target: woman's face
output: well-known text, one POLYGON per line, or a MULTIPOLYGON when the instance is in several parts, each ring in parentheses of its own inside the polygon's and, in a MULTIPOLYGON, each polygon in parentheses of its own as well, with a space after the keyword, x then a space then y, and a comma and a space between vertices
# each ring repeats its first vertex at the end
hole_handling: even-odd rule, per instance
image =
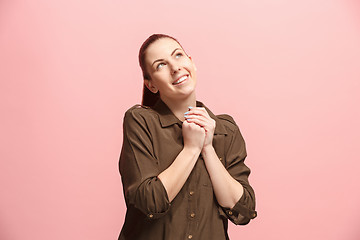
POLYGON ((190 96, 191 94, 195 94, 196 78, 196 68, 190 56, 188 56, 177 42, 170 38, 161 38, 150 45, 147 49, 145 59, 147 71, 151 79, 150 80, 144 79, 146 85, 152 93, 160 92, 160 96, 162 100, 176 100, 183 99, 190 96))

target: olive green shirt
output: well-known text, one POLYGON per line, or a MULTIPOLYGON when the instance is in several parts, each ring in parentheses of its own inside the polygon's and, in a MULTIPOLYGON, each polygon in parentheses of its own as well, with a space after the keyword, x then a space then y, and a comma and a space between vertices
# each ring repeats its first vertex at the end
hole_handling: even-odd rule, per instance
POLYGON ((228 219, 238 225, 245 225, 252 219, 256 217, 254 191, 249 184, 248 177, 251 170, 243 163, 247 155, 244 140, 237 125, 231 116, 224 114, 215 116, 202 102, 196 101, 197 107, 205 107, 208 113, 216 122, 213 140, 213 146, 220 160, 232 177, 242 184, 244 191, 242 196, 232 209, 221 207, 218 203, 214 194, 211 181, 201 154, 193 169, 184 185, 173 201, 169 201, 166 190, 161 182, 157 177, 160 173, 169 167, 183 148, 182 123, 171 111, 163 101, 159 100, 152 108, 136 105, 126 111, 123 123, 123 143, 119 161, 119 167, 127 209, 124 224, 118 239, 123 240, 222 240, 229 239, 227 232, 228 224, 228 219))

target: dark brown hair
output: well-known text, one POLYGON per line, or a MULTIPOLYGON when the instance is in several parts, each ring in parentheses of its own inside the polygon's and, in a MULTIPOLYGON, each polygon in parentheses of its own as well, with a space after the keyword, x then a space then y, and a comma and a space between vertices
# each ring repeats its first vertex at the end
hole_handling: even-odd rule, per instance
MULTIPOLYGON (((153 43, 158 40, 162 38, 168 38, 172 39, 178 43, 181 47, 183 49, 181 45, 178 40, 173 37, 170 36, 165 34, 153 34, 145 40, 141 47, 139 51, 139 64, 142 70, 143 76, 144 79, 151 80, 146 68, 145 57, 147 48, 153 43)), ((159 91, 155 94, 150 91, 146 86, 144 83, 143 88, 142 105, 149 106, 147 107, 152 107, 157 101, 160 97, 159 91)))

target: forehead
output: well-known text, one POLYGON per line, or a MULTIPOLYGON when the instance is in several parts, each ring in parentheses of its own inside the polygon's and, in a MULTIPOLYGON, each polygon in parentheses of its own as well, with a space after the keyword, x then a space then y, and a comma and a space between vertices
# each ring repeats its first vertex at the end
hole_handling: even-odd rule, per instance
POLYGON ((152 63, 155 60, 169 57, 173 51, 177 48, 181 48, 182 49, 180 45, 174 40, 169 38, 163 38, 154 42, 150 45, 146 51, 146 57, 147 61, 152 63))

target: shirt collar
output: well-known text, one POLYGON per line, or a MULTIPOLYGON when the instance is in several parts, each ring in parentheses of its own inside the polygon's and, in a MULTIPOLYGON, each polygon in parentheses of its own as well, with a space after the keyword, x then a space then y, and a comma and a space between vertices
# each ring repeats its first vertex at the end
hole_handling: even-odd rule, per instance
MULTIPOLYGON (((176 117, 165 103, 159 98, 159 99, 152 108, 158 113, 160 122, 162 127, 167 127, 171 125, 176 124, 182 125, 182 122, 176 117)), ((198 101, 196 101, 196 106, 199 107, 204 107, 207 111, 210 117, 214 119, 216 121, 216 125, 215 129, 214 134, 227 134, 227 132, 224 126, 218 117, 211 112, 202 102, 198 101)))

